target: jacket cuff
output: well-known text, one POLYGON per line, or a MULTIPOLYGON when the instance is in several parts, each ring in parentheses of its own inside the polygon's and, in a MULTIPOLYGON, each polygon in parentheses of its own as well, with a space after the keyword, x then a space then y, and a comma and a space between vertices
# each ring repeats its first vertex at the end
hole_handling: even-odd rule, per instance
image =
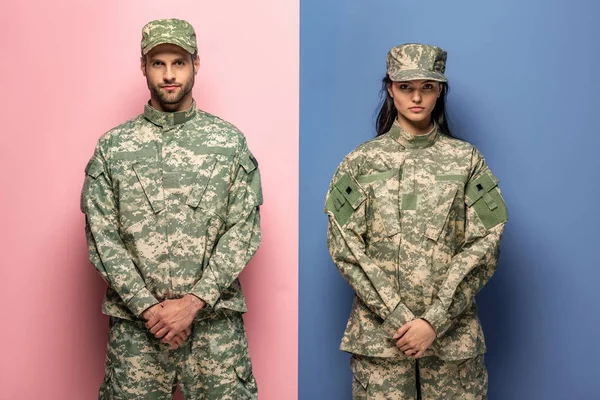
POLYGON ((159 303, 159 302, 146 287, 144 287, 136 293, 127 303, 128 308, 131 310, 136 317, 140 317, 143 312, 150 307, 154 305, 159 303))
POLYGON ((205 275, 210 272, 206 269, 202 277, 196 284, 189 293, 199 298, 205 302, 209 306, 213 308, 220 297, 221 294, 216 283, 205 275))
POLYGON ((400 301, 395 308, 387 317, 384 322, 381 326, 386 332, 393 336, 399 328, 408 322, 414 320, 415 317, 411 310, 401 301, 400 301))
POLYGON ((452 323, 450 316, 439 300, 436 300, 426 311, 421 317, 423 319, 427 321, 434 329, 438 338, 442 337, 448 330, 451 327, 452 323))

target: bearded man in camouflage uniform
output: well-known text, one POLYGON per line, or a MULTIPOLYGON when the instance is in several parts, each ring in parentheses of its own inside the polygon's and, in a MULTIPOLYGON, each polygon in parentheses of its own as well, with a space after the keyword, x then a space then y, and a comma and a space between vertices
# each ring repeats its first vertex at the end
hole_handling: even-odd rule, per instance
POLYGON ((491 277, 497 266, 500 240, 507 220, 507 211, 495 177, 489 169, 481 153, 472 145, 453 137, 447 124, 445 105, 447 82, 445 75, 446 52, 438 47, 419 44, 407 44, 392 48, 387 57, 387 75, 383 82, 385 96, 377 125, 378 137, 360 145, 343 160, 333 177, 326 201, 325 211, 329 217, 328 244, 333 261, 356 294, 340 349, 352 353, 353 399, 481 400, 486 398, 487 376, 483 357, 486 347, 474 297, 491 277))
POLYGON ((102 311, 110 317, 105 375, 98 398, 106 400, 151 399, 171 399, 178 383, 186 399, 256 399, 257 388, 252 372, 242 317, 246 307, 238 277, 260 244, 259 209, 262 199, 258 165, 248 148, 244 136, 232 125, 197 108, 192 96, 194 79, 199 67, 195 32, 190 24, 180 19, 150 21, 142 30, 141 67, 152 97, 141 115, 112 129, 101 137, 87 166, 80 207, 86 216, 86 231, 90 260, 108 284, 102 311))

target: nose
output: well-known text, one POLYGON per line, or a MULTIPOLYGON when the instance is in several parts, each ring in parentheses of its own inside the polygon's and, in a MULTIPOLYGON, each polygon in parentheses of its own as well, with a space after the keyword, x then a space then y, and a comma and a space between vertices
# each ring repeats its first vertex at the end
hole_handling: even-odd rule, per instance
POLYGON ((419 104, 422 100, 421 95, 419 90, 415 90, 413 93, 412 100, 414 103, 419 104))
POLYGON ((164 75, 163 77, 164 81, 169 82, 174 80, 175 78, 173 69, 169 66, 167 66, 164 71, 164 75))

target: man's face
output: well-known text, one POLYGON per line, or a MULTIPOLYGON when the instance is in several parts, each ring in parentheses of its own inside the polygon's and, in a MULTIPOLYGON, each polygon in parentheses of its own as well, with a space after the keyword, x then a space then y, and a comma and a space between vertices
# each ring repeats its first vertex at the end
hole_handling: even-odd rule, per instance
POLYGON ((152 49, 142 60, 141 68, 143 73, 147 80, 147 84, 151 94, 153 106, 162 111, 180 111, 188 108, 191 103, 192 89, 194 85, 194 79, 199 67, 199 59, 193 60, 190 54, 178 46, 170 44, 162 44, 152 49))

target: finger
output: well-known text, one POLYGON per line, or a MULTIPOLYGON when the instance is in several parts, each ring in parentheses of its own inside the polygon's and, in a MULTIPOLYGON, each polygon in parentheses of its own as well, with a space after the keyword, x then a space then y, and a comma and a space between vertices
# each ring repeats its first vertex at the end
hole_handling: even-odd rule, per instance
POLYGON ((159 313, 154 313, 151 317, 146 324, 146 327, 149 329, 153 328, 155 326, 160 323, 161 323, 161 319, 159 315, 159 313))
POLYGON ((411 326, 412 325, 412 321, 405 324, 398 329, 396 333, 393 337, 393 339, 397 339, 403 336, 408 330, 411 326))
MULTIPOLYGON (((158 338, 162 338, 169 332, 168 328, 164 327, 163 327, 154 334, 155 337, 158 338)), ((170 341, 171 338, 166 339, 169 341, 170 341)))
POLYGON ((411 338, 406 335, 404 335, 397 341, 397 345, 399 346, 403 346, 409 343, 411 338))
POLYGON ((417 352, 414 356, 415 359, 421 358, 423 355, 425 351, 423 348, 422 351, 421 349, 418 353, 417 352))
POLYGON ((174 344, 178 347, 181 346, 181 345, 183 342, 179 336, 175 336, 170 342, 174 344))
POLYGON ((409 349, 411 350, 404 351, 405 355, 412 358, 417 352, 415 349, 409 349))
POLYGON ((406 344, 402 346, 399 346, 400 350, 404 352, 414 349, 416 348, 414 346, 409 344, 406 344))
POLYGON ((165 339, 169 341, 174 339, 181 331, 178 331, 174 328, 173 328, 166 334, 165 339))
POLYGON ((163 322, 159 322, 150 328, 150 332, 153 334, 156 334, 157 332, 165 327, 165 325, 163 322))

